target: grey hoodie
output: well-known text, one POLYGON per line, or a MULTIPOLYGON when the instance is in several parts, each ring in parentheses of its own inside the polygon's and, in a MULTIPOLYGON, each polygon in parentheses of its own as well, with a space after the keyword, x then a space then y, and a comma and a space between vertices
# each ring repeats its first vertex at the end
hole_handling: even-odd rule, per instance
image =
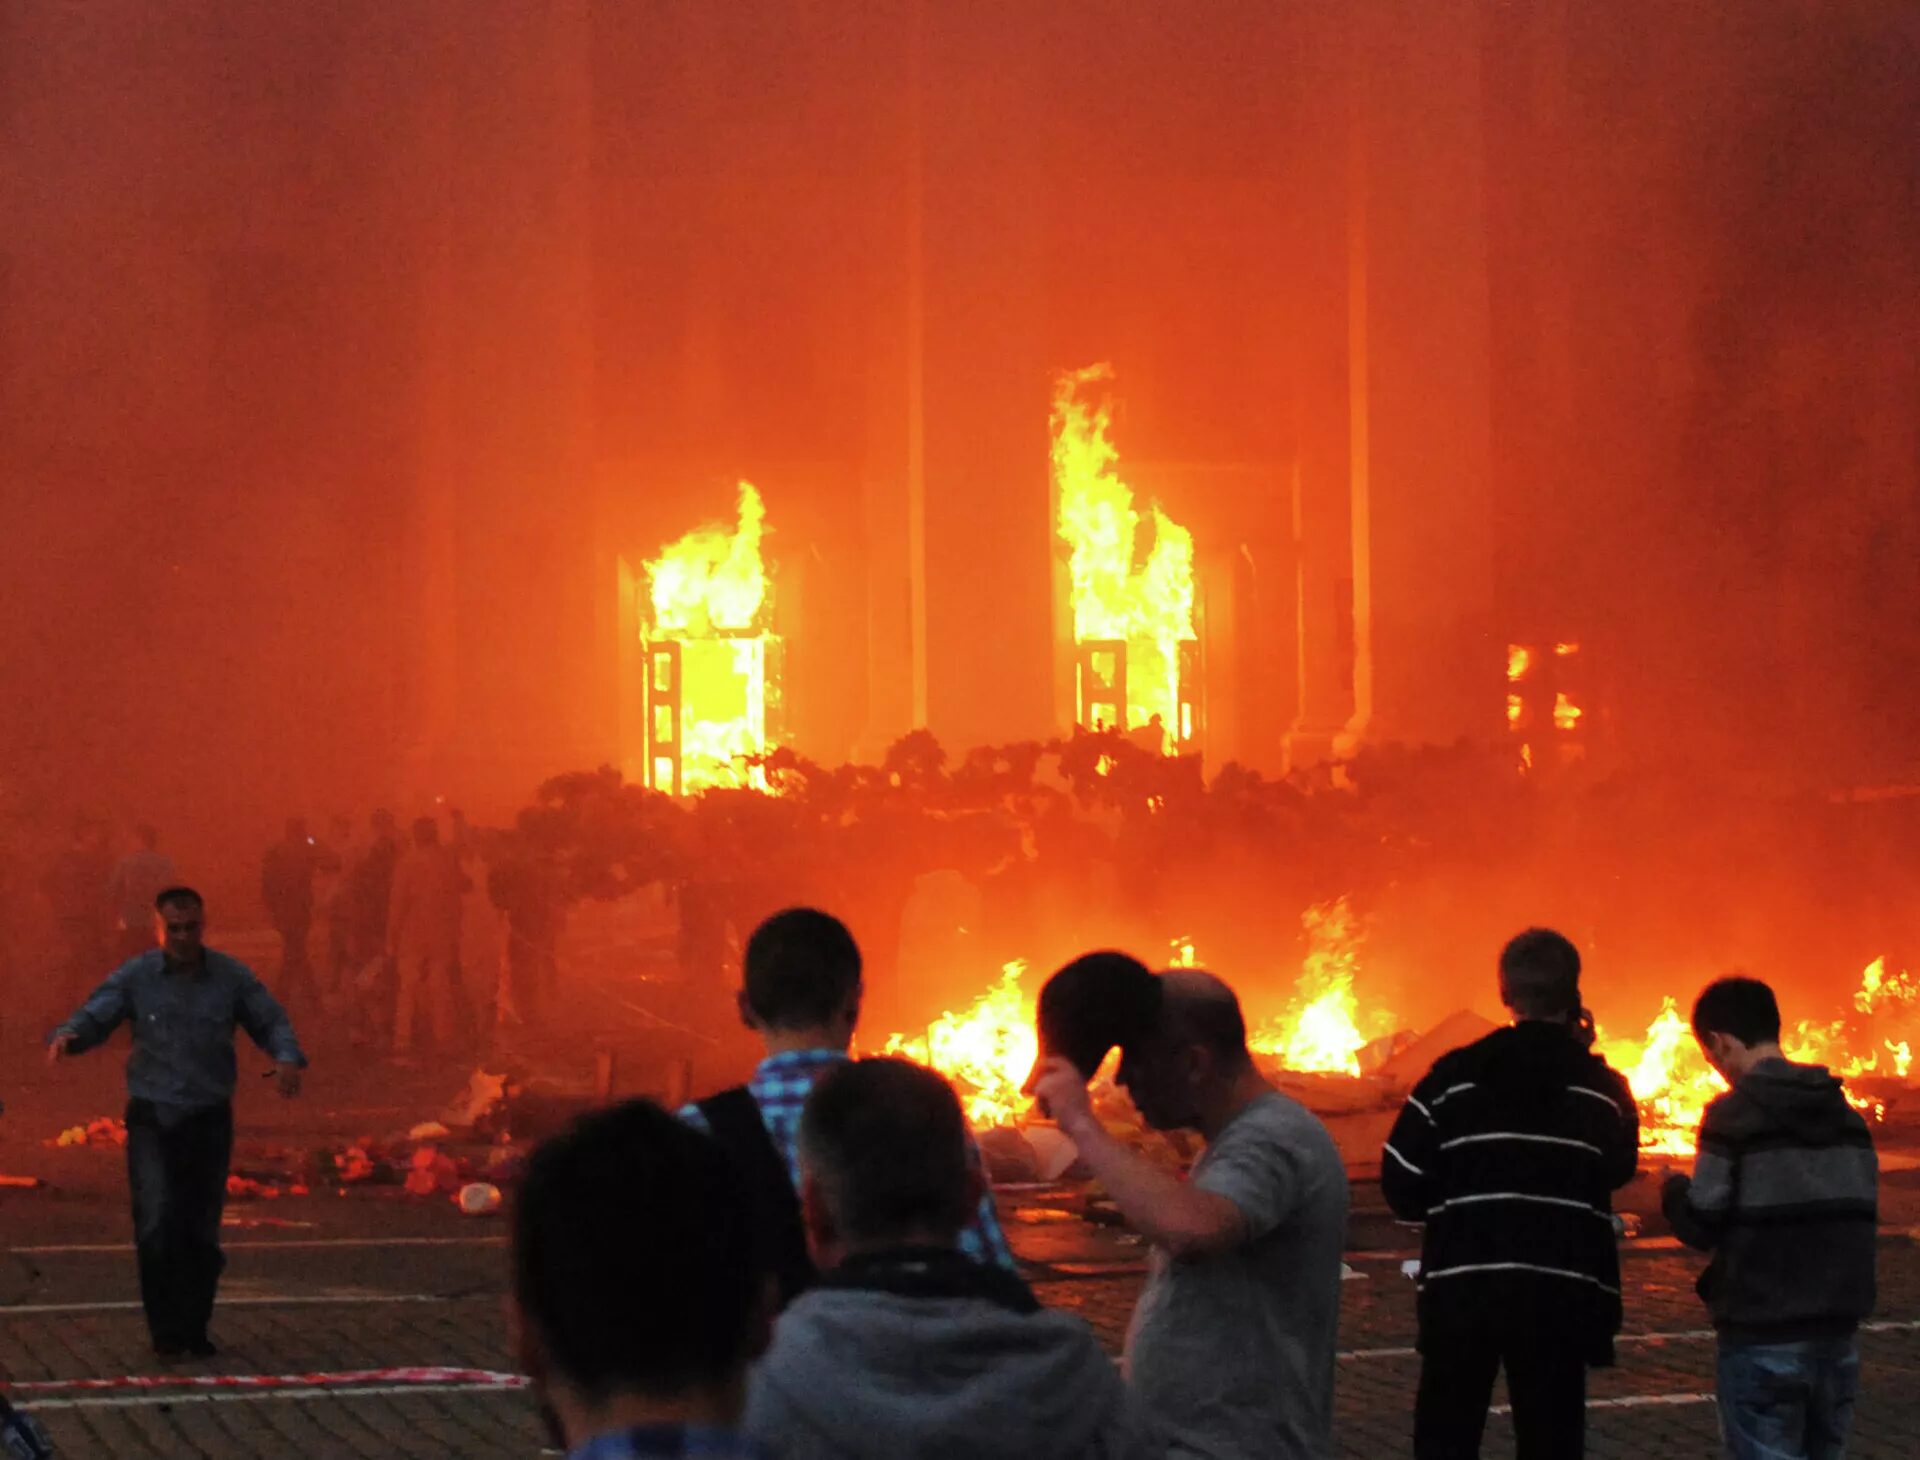
POLYGON ((1774 1343, 1849 1334, 1874 1309, 1877 1241, 1877 1162, 1868 1126, 1846 1101, 1841 1083, 1823 1067, 1767 1058, 1707 1107, 1701 1128, 1694 1177, 1669 1179, 1662 1206, 1680 1240, 1715 1253, 1698 1286, 1721 1336, 1733 1342, 1774 1343))
POLYGON ((1141 1460, 1162 1454, 1113 1364, 1081 1320, 1042 1308, 1025 1311, 989 1296, 897 1292, 874 1287, 823 1286, 803 1294, 779 1318, 770 1350, 752 1374, 745 1427, 750 1436, 783 1460, 949 1460, 1017 1460, 1021 1457, 1098 1460, 1141 1460))

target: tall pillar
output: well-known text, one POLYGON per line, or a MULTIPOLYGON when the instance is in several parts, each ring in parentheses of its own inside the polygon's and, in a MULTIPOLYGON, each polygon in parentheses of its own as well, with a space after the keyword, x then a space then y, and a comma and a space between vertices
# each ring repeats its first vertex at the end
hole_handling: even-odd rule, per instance
POLYGON ((1352 168, 1350 343, 1354 549, 1355 713, 1343 742, 1490 740, 1500 728, 1502 656, 1494 630, 1493 537, 1489 405, 1489 317, 1481 78, 1484 18, 1478 7, 1431 6, 1423 0, 1398 0, 1360 9, 1361 93, 1352 168))

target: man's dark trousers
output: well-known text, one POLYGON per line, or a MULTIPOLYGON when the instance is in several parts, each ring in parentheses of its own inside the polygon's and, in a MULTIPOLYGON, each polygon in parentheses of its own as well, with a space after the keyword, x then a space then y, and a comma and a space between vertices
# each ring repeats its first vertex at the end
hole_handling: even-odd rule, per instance
POLYGON ((233 1140, 233 1117, 230 1103, 190 1113, 167 1111, 166 1120, 151 1102, 135 1099, 127 1105, 127 1151, 141 1294, 154 1346, 184 1348, 205 1341, 224 1259, 218 1242, 233 1140))
POLYGON ((1417 1460, 1473 1460, 1478 1457, 1497 1372, 1505 1366, 1518 1460, 1573 1460, 1583 1454, 1587 1362, 1579 1350, 1534 1341, 1494 1344, 1483 1341, 1434 1343, 1424 1350, 1416 1404, 1414 1452, 1417 1460))

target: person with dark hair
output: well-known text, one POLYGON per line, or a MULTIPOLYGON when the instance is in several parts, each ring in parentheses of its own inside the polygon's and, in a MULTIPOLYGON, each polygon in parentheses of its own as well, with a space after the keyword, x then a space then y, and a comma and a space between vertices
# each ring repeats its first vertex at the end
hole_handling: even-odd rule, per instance
POLYGON ((416 1014, 420 1015, 436 1047, 444 1051, 455 1036, 454 978, 459 958, 465 878, 453 853, 440 842, 438 825, 432 817, 419 817, 413 824, 413 847, 401 858, 394 872, 387 929, 388 951, 397 973, 392 1049, 396 1058, 405 1060, 412 1050, 416 1014))
POLYGON ((1121 1031, 1119 1081, 1152 1129, 1198 1131, 1207 1145, 1185 1181, 1109 1134, 1089 1103, 1088 1070, 1063 1053, 1047 1052, 1031 1083, 1042 1112, 1050 1114, 1132 1227, 1153 1243, 1149 1274, 1133 1315, 1126 1347, 1128 1377, 1173 1456, 1228 1460, 1254 1456, 1320 1460, 1331 1453, 1335 1348, 1349 1193, 1344 1166, 1327 1128, 1300 1104, 1271 1086, 1252 1062, 1240 1002, 1225 982, 1195 969, 1159 974, 1151 998, 1134 997, 1136 1024, 1121 1031))
POLYGON ((1780 1050, 1780 1013, 1772 988, 1756 979, 1735 975, 1709 984, 1695 1003, 1691 1027, 1707 1059, 1731 1087, 1708 1106, 1702 1119, 1693 1176, 1673 1175, 1662 1190, 1662 1209, 1681 1241, 1714 1254, 1698 1285, 1718 1335, 1717 1394, 1726 1453, 1733 1460, 1841 1460, 1850 1430, 1859 1381, 1857 1325, 1873 1311, 1876 1287, 1877 1161, 1869 1128, 1826 1067, 1790 1062, 1780 1050))
MULTIPOLYGON (((681 1118, 712 1134, 735 1160, 753 1190, 769 1267, 777 1277, 783 1304, 807 1286, 815 1274, 801 1222, 798 1131, 803 1104, 817 1082, 848 1060, 863 996, 861 954, 849 930, 837 918, 813 908, 793 908, 771 915, 750 936, 743 958, 743 985, 736 1002, 743 1023, 761 1037, 766 1053, 747 1084, 716 1093, 683 1108, 681 1118)), ((1011 1269, 1015 1265, 987 1193, 977 1199, 975 1217, 960 1234, 959 1247, 967 1256, 1011 1269)))
POLYGON ((134 829, 138 847, 120 860, 113 872, 109 889, 117 915, 120 960, 136 957, 154 945, 154 899, 162 889, 177 882, 178 876, 172 859, 159 849, 159 833, 152 825, 143 823, 134 829))
POLYGON ((204 900, 188 887, 161 890, 156 900, 159 945, 117 969, 48 1040, 48 1063, 101 1046, 123 1021, 133 1028, 133 1048, 127 1062, 127 1153, 141 1293, 155 1353, 164 1358, 215 1355, 207 1330, 224 1261, 218 1238, 233 1138, 232 1098, 237 1076, 233 1029, 238 1026, 277 1063, 279 1092, 288 1099, 298 1094, 307 1062, 283 1007, 245 965, 204 945, 204 900))
POLYGON ((761 1454, 738 1431, 748 1365, 764 1347, 768 1317, 765 1279, 756 1264, 755 1235, 744 1191, 731 1164, 714 1142, 647 1101, 633 1101, 591 1113, 534 1150, 516 1202, 512 1238, 514 1339, 521 1370, 529 1376, 552 1443, 575 1460, 756 1460, 761 1454))
POLYGON ((304 817, 288 818, 282 839, 270 847, 263 857, 261 875, 262 901, 282 945, 282 960, 279 986, 281 998, 289 1004, 310 991, 312 980, 309 949, 314 906, 314 880, 321 861, 316 839, 310 835, 304 817))
POLYGON ((1512 939, 1499 956, 1499 989, 1516 1022, 1442 1056, 1410 1093, 1382 1153, 1382 1190, 1402 1219, 1425 1224, 1418 1299, 1421 1376, 1415 1404, 1414 1453, 1421 1460, 1478 1456, 1497 1372, 1506 1370, 1518 1456, 1525 1460, 1558 1460, 1583 1453, 1586 1368, 1610 1363, 1622 1316, 1618 1251, 1610 1195, 1633 1177, 1638 1161, 1638 1115, 1629 1086, 1591 1047, 1591 1026, 1581 1006, 1578 951, 1558 932, 1531 928, 1512 939))
POLYGON ((370 815, 371 841, 349 869, 346 892, 350 907, 354 967, 352 1019, 356 1044, 389 1023, 394 1008, 392 960, 389 956, 388 932, 393 880, 401 853, 393 813, 381 807, 370 815))
POLYGON ((983 1187, 959 1101, 942 1076, 903 1059, 873 1058, 840 1064, 813 1086, 800 1122, 802 1200, 808 1241, 823 1276, 780 1316, 769 1352, 751 1375, 746 1422, 748 1433, 789 1460, 911 1460, 986 1455, 1012 1460, 1115 1460, 1159 1454, 1124 1383, 1082 1320, 1044 1309, 1016 1275, 962 1255, 956 1241, 978 1207, 983 1187))

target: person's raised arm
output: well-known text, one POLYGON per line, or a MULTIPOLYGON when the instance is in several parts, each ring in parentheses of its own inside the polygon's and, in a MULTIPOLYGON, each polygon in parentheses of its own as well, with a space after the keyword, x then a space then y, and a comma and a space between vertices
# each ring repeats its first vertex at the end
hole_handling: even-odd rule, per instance
POLYGON ((1081 1160, 1105 1188, 1131 1227, 1175 1257, 1198 1256, 1227 1250, 1246 1243, 1252 1234, 1246 1215, 1232 1199, 1185 1181, 1128 1148, 1104 1128, 1092 1108, 1084 1079, 1070 1061, 1058 1058, 1047 1060, 1034 1086, 1035 1097, 1076 1147, 1081 1160))

